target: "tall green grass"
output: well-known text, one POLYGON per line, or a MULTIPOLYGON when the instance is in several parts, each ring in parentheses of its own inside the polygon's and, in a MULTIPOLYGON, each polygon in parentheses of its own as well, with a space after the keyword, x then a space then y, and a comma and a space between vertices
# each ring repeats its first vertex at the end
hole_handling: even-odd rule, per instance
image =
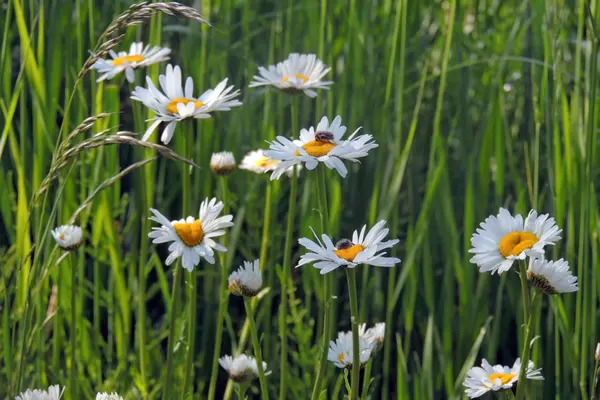
MULTIPOLYGON (((238 158, 278 135, 293 136, 290 97, 283 93, 246 88, 257 68, 286 58, 290 52, 317 53, 333 70, 328 76, 335 84, 316 98, 297 97, 298 126, 313 126, 322 115, 340 115, 350 130, 360 126, 380 144, 342 179, 329 170, 326 179, 330 235, 343 238, 364 224, 386 218, 401 243, 391 251, 403 261, 393 269, 362 267, 357 271, 360 317, 369 324, 387 321, 386 343, 371 365, 371 399, 461 398, 466 370, 485 356, 493 363, 511 364, 523 348, 520 279, 513 270, 501 277, 482 274, 469 261, 470 238, 480 221, 503 206, 522 214, 533 208, 556 217, 564 238, 552 251, 554 258, 566 257, 579 278, 581 290, 573 294, 545 298, 534 326, 532 356, 547 380, 531 385, 537 398, 589 398, 594 394, 593 367, 598 324, 599 256, 598 217, 598 49, 600 30, 600 0, 417 1, 400 0, 218 1, 191 2, 214 26, 157 14, 148 24, 128 29, 119 49, 136 40, 172 47, 172 58, 199 87, 212 87, 225 77, 242 90, 243 107, 179 127, 170 148, 201 166, 199 170, 163 157, 139 167, 96 194, 77 219, 86 234, 85 245, 65 260, 48 237, 48 230, 67 221, 98 186, 132 164, 154 157, 155 151, 127 145, 101 147, 81 153, 59 172, 44 201, 33 201, 56 154, 58 144, 86 117, 111 112, 75 139, 79 142, 107 129, 144 132, 149 112, 128 98, 133 88, 122 77, 97 85, 93 71, 74 89, 78 72, 104 29, 131 4, 126 2, 8 0, 0 3, 0 308, 1 319, 0 399, 29 388, 68 383, 71 363, 76 362, 79 398, 93 398, 98 391, 117 391, 127 398, 161 398, 170 317, 175 323, 173 391, 168 398, 207 398, 219 305, 220 266, 202 263, 196 274, 180 277, 179 308, 171 295, 174 267, 164 267, 165 249, 149 244, 149 206, 173 217, 195 211, 204 198, 223 195, 208 166, 211 152, 229 150, 238 158), (191 295, 197 299, 194 357, 186 367, 191 295), (70 312, 77 314, 77 353, 70 352, 70 312), (71 268, 76 268, 75 302, 71 301, 71 268), (187 369, 193 384, 183 388, 187 369)), ((281 297, 290 180, 268 184, 268 177, 237 170, 228 180, 230 209, 237 223, 228 235, 227 269, 262 255, 268 289, 253 305, 264 359, 274 373, 267 378, 270 398, 279 396, 280 348, 277 314, 281 297)), ((292 284, 287 285, 287 369, 284 394, 290 399, 308 399, 314 383, 322 324, 324 279, 310 266, 291 270, 292 284)), ((292 237, 311 236, 310 227, 321 227, 315 174, 302 171, 298 183, 297 220, 292 237)), ((241 298, 229 298, 220 353, 253 352, 241 298)), ((350 305, 342 271, 335 271, 333 281, 332 319, 335 331, 349 329, 350 305)), ((327 400, 341 398, 346 392, 341 372, 328 363, 326 373, 327 400)), ((219 371, 215 398, 233 395, 225 371, 219 371)), ((136 84, 143 85, 146 72, 155 82, 164 64, 136 72, 136 84)), ((258 398, 258 380, 247 395, 258 398)), ((293 246, 292 267, 302 250, 293 246)))

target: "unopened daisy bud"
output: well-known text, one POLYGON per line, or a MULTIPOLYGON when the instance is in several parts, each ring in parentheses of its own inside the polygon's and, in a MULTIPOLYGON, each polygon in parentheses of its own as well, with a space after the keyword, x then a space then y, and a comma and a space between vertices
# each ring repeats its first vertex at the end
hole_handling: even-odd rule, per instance
MULTIPOLYGON (((256 360, 253 357, 244 354, 234 357, 227 355, 218 360, 221 367, 225 369, 232 380, 239 383, 248 382, 258 377, 258 368, 256 360)), ((272 371, 267 371, 267 363, 263 361, 263 368, 265 376, 270 375, 272 371)))
POLYGON ((533 259, 532 257, 527 274, 527 278, 533 285, 543 292, 550 295, 561 293, 574 292, 578 290, 577 281, 577 277, 572 275, 567 261, 560 259, 557 261, 548 261, 541 259, 533 259))
POLYGON ((52 385, 54 386, 49 386, 47 390, 34 389, 34 390, 29 389, 25 392, 21 393, 15 397, 15 400, 58 400, 61 398, 65 388, 62 388, 58 385, 52 385))
POLYGON ((244 261, 244 265, 234 272, 229 277, 229 289, 233 295, 251 297, 256 296, 262 287, 262 275, 259 266, 259 261, 258 259, 253 262, 244 261))
POLYGON ((210 162, 210 167, 213 172, 218 175, 227 175, 233 172, 237 166, 236 161, 234 155, 230 152, 219 152, 212 154, 210 162))
POLYGON ((596 347, 595 356, 595 360, 599 362, 600 362, 600 343, 598 343, 596 347))
POLYGON ((98 393, 96 397, 96 400, 123 400, 123 397, 114 392, 109 394, 110 393, 106 393, 102 392, 104 393, 98 393))
POLYGON ((83 240, 82 228, 74 225, 63 225, 51 231, 51 233, 58 245, 60 247, 64 250, 70 251, 75 249, 79 247, 83 240))

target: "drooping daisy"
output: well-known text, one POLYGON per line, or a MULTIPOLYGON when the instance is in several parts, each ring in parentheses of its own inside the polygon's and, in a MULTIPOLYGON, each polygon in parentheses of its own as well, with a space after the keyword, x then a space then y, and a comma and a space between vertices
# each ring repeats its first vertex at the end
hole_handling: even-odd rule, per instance
MULTIPOLYGON (((265 152, 261 149, 257 149, 259 150, 251 151, 245 155, 241 162, 239 166, 240 169, 248 170, 259 174, 263 174, 268 172, 272 172, 280 162, 280 160, 271 159, 265 155, 265 152)), ((293 174, 293 165, 286 170, 287 175, 290 176, 293 174)), ((296 165, 297 174, 299 175, 302 165, 296 165)))
POLYGON ((384 228, 386 221, 382 220, 370 229, 365 237, 366 225, 364 225, 359 234, 358 231, 354 231, 351 241, 347 239, 342 239, 334 246, 330 237, 325 234, 322 235, 322 243, 315 233, 316 243, 307 238, 303 238, 299 239, 299 243, 311 252, 302 255, 297 267, 310 263, 315 263, 314 267, 320 270, 320 274, 325 274, 341 266, 349 268, 354 268, 361 264, 365 264, 384 267, 391 267, 400 262, 400 259, 392 257, 385 257, 386 253, 380 251, 392 247, 400 241, 396 239, 384 241, 390 229, 384 228))
MULTIPOLYGON (((334 363, 334 365, 340 368, 345 368, 352 365, 353 357, 352 336, 352 332, 346 332, 338 334, 338 338, 334 341, 330 341, 328 356, 328 360, 334 363)), ((367 362, 371 355, 373 349, 371 344, 363 338, 359 336, 359 343, 360 361, 361 365, 367 362)))
POLYGON ((243 265, 238 270, 229 275, 229 290, 234 294, 240 296, 252 297, 257 295, 262 286, 262 276, 259 265, 259 261, 258 259, 253 262, 244 261, 243 265))
POLYGON ((123 400, 123 397, 114 392, 112 393, 98 393, 96 397, 96 400, 123 400))
POLYGON ((532 283, 536 287, 545 293, 551 295, 561 293, 574 292, 579 290, 577 281, 577 277, 572 274, 568 262, 561 258, 557 261, 548 261, 541 259, 531 259, 527 273, 527 277, 532 283))
POLYGON ((380 323, 377 323, 372 327, 366 330, 363 336, 368 342, 372 344, 374 350, 379 350, 383 345, 384 340, 385 336, 385 329, 386 325, 384 321, 380 323))
POLYGON ((322 78, 331 70, 314 54, 305 54, 291 53, 287 59, 275 65, 271 65, 267 69, 263 67, 259 67, 259 76, 255 75, 248 87, 269 86, 273 86, 285 92, 292 93, 298 93, 302 91, 308 96, 313 98, 317 96, 317 92, 311 89, 329 89, 329 85, 333 83, 332 81, 323 81, 322 78))
POLYGON ((347 171, 342 159, 358 162, 358 159, 367 156, 369 151, 378 146, 368 134, 356 136, 360 127, 346 140, 341 140, 346 130, 346 126, 341 125, 341 117, 337 115, 330 125, 327 117, 323 117, 316 128, 312 127, 308 130, 302 129, 300 133, 300 139, 292 141, 282 136, 277 137, 276 141, 270 143, 270 150, 266 151, 266 156, 272 159, 281 161, 276 167, 272 174, 271 179, 277 179, 294 164, 304 163, 308 170, 314 170, 321 161, 330 169, 335 169, 342 177, 346 177, 347 171))
POLYGON ((169 265, 180 256, 182 257, 182 266, 191 272, 203 257, 207 262, 214 264, 214 250, 222 252, 228 251, 225 247, 217 243, 213 239, 226 233, 224 229, 233 225, 232 220, 232 214, 218 217, 224 205, 213 197, 209 202, 208 198, 201 203, 198 220, 192 216, 176 221, 169 221, 165 216, 155 209, 150 209, 153 215, 150 219, 162 225, 158 227, 154 227, 148 236, 153 239, 153 243, 161 243, 172 242, 169 247, 169 255, 165 263, 169 265))
MULTIPOLYGON (((521 363, 520 358, 516 360, 512 368, 507 366, 497 365, 491 366, 486 359, 482 359, 481 367, 473 367, 468 371, 467 376, 463 384, 467 388, 465 392, 468 397, 473 398, 479 397, 490 391, 497 391, 505 389, 510 389, 513 385, 518 380, 521 367, 521 363)), ((529 361, 526 373, 527 379, 536 380, 543 380, 541 373, 541 369, 535 369, 533 361, 529 361)))
POLYGON ((58 400, 61 398, 64 391, 64 388, 61 389, 59 385, 52 385, 54 386, 49 386, 47 390, 34 389, 34 390, 29 389, 25 392, 21 393, 15 397, 15 400, 58 400))
POLYGON ((561 231, 556 224, 555 219, 546 214, 538 215, 536 211, 532 210, 524 221, 521 215, 512 216, 508 210, 501 208, 498 215, 489 217, 484 221, 473 235, 471 241, 473 247, 468 251, 475 254, 469 261, 478 265, 480 272, 502 273, 510 269, 515 260, 524 260, 527 256, 538 257, 544 254, 544 245, 554 245, 560 238, 561 231))
MULTIPOLYGON (((258 368, 257 363, 254 357, 243 354, 235 357, 227 355, 218 360, 222 368, 226 370, 230 378, 231 379, 236 382, 248 382, 258 377, 258 368)), ((262 363, 265 376, 270 375, 272 371, 267 371, 267 363, 263 361, 262 363)))
POLYGON ((126 78, 131 84, 134 80, 134 68, 143 67, 163 61, 168 61, 171 49, 148 45, 144 48, 142 42, 135 42, 131 44, 129 52, 122 51, 116 54, 112 49, 109 53, 112 59, 99 59, 91 66, 101 74, 97 81, 97 83, 106 79, 111 79, 121 72, 125 71, 126 78))
POLYGON ((73 250, 79 247, 83 240, 83 235, 82 230, 79 226, 71 225, 63 225, 51 231, 52 235, 59 247, 60 247, 64 250, 73 250))
POLYGON ((228 175, 234 171, 237 165, 233 153, 229 152, 219 152, 217 153, 213 153, 210 160, 210 167, 213 172, 218 175, 228 175))
POLYGON ((161 141, 167 145, 171 140, 177 123, 188 118, 202 119, 211 117, 211 112, 218 111, 228 111, 232 108, 243 104, 235 99, 240 93, 239 89, 232 92, 233 86, 227 87, 227 78, 222 81, 213 89, 209 89, 197 98, 193 96, 194 83, 191 77, 186 78, 185 88, 182 87, 182 77, 180 67, 169 64, 166 70, 166 75, 159 75, 159 81, 162 92, 154 85, 151 79, 146 77, 148 88, 136 87, 132 94, 131 98, 141 102, 158 115, 150 120, 154 121, 144 134, 142 140, 147 140, 161 122, 168 123, 161 136, 161 141))

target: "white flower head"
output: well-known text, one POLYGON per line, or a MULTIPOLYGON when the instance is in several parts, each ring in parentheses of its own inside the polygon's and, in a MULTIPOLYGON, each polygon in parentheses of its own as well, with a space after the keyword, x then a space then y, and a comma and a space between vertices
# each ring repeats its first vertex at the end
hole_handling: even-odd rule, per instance
POLYGON ((561 231, 556 224, 555 219, 546 214, 539 215, 532 209, 524 221, 521 215, 512 216, 508 210, 501 208, 498 215, 488 217, 480 226, 471 238, 472 248, 468 251, 475 254, 469 261, 478 265, 480 272, 503 273, 510 269, 515 260, 524 260, 527 256, 538 258, 542 256, 546 245, 554 245, 560 238, 561 231))
POLYGON ((226 233, 224 229, 232 226, 232 215, 219 216, 223 208, 223 203, 212 198, 209 202, 208 198, 201 203, 198 219, 191 216, 177 221, 169 221, 165 216, 155 209, 150 209, 153 215, 150 219, 162 225, 158 227, 154 227, 148 236, 153 239, 153 243, 163 243, 172 242, 169 247, 169 255, 166 260, 166 265, 172 264, 178 257, 182 257, 182 265, 186 270, 191 271, 199 264, 201 258, 214 265, 214 250, 221 252, 227 252, 226 248, 213 240, 213 239, 226 233))
MULTIPOLYGON (((468 371, 467 376, 463 384, 466 388, 465 393, 470 398, 476 398, 481 396, 490 391, 497 391, 512 388, 513 384, 518 380, 521 367, 521 362, 518 358, 512 367, 497 365, 491 366, 486 359, 482 359, 481 367, 473 367, 468 371)), ((533 361, 529 361, 526 373, 527 379, 536 380, 543 380, 541 373, 541 369, 535 369, 533 361)))
MULTIPOLYGON (((265 152, 261 149, 251 151, 245 155, 240 164, 239 168, 261 174, 274 171, 276 167, 280 162, 280 160, 271 159, 265 155, 265 152)), ((293 174, 293 166, 291 166, 285 171, 289 177, 293 174)), ((303 165, 297 163, 296 168, 298 176, 303 165)))
POLYGON ((372 344, 374 350, 379 350, 383 345, 384 340, 385 336, 385 329, 386 325, 384 321, 380 323, 377 323, 372 327, 366 330, 363 336, 368 342, 372 344))
POLYGON ((259 265, 259 261, 258 259, 253 262, 244 261, 243 265, 238 270, 229 275, 229 290, 234 294, 240 296, 252 297, 257 295, 262 287, 262 276, 259 265))
MULTIPOLYGON (((334 341, 330 341, 328 356, 328 360, 332 362, 339 368, 344 368, 352 366, 353 359, 352 332, 340 332, 337 339, 334 341)), ((360 361, 361 365, 367 362, 371 356, 373 349, 372 345, 368 341, 361 337, 359 332, 359 347, 360 361)))
POLYGON ((259 67, 259 75, 255 75, 248 87, 269 86, 273 86, 285 92, 295 94, 301 91, 308 96, 313 98, 317 96, 317 92, 312 89, 329 89, 329 85, 333 83, 332 81, 322 81, 323 77, 332 69, 328 67, 314 54, 305 54, 291 53, 287 59, 275 65, 271 65, 267 69, 263 67, 259 67))
POLYGON ((146 141, 161 122, 168 123, 161 136, 161 141, 167 145, 171 140, 177 123, 188 118, 202 119, 211 117, 211 113, 215 111, 228 111, 233 107, 243 105, 236 98, 240 95, 240 90, 233 91, 234 86, 227 86, 227 78, 222 81, 213 89, 207 90, 197 98, 193 96, 194 86, 193 79, 189 76, 185 82, 185 87, 182 86, 182 76, 180 67, 169 64, 166 69, 166 75, 159 75, 159 81, 162 91, 157 88, 148 76, 146 80, 149 88, 136 87, 132 94, 131 98, 141 102, 157 114, 152 120, 154 121, 144 134, 142 140, 146 141))
POLYGON ((52 235, 59 247, 65 250, 73 250, 79 247, 83 241, 83 235, 82 230, 79 226, 71 225, 62 225, 51 231, 52 235))
POLYGON ((304 164, 308 170, 314 170, 321 162, 331 169, 335 169, 344 178, 347 174, 347 169, 342 160, 357 162, 359 158, 367 156, 369 151, 379 146, 372 140, 372 136, 367 134, 356 136, 361 128, 356 129, 352 135, 346 140, 341 140, 346 130, 346 126, 341 125, 342 121, 340 116, 336 116, 330 124, 327 117, 323 117, 316 128, 302 129, 300 133, 300 139, 292 141, 279 135, 275 141, 270 143, 270 150, 266 151, 266 156, 272 159, 281 161, 276 167, 272 174, 271 179, 277 179, 292 166, 296 164, 304 164))
POLYGON ((59 385, 52 385, 54 386, 49 386, 47 390, 34 389, 34 390, 29 389, 25 392, 21 393, 15 397, 15 400, 58 400, 61 398, 64 391, 64 388, 61 389, 59 385))
POLYGON ((103 393, 98 393, 96 396, 96 400, 123 400, 123 397, 114 392, 109 394, 110 393, 101 392, 103 393))
POLYGON ((148 44, 144 49, 142 42, 135 42, 131 44, 129 52, 122 51, 116 54, 112 49, 109 53, 112 59, 99 59, 91 66, 101 74, 97 81, 99 82, 107 79, 111 79, 120 73, 124 71, 127 79, 131 84, 134 80, 134 74, 133 70, 140 67, 145 67, 160 62, 168 60, 171 49, 157 46, 150 47, 148 44))
MULTIPOLYGON (((221 367, 225 369, 232 380, 236 382, 248 382, 258 377, 258 368, 257 363, 254 357, 253 357, 244 354, 234 357, 227 355, 218 360, 221 367)), ((265 376, 270 375, 272 371, 267 371, 267 363, 263 361, 262 364, 265 376)))
POLYGON ((557 261, 547 261, 541 258, 538 259, 530 258, 529 268, 527 272, 527 277, 532 283, 532 284, 543 292, 550 295, 561 293, 575 292, 579 290, 577 281, 577 277, 572 274, 568 262, 561 258, 557 261))
POLYGON ((217 153, 213 153, 210 160, 210 167, 213 172, 218 175, 227 175, 233 172, 237 166, 235 158, 232 152, 219 152, 217 153))
POLYGON ((362 228, 360 232, 354 231, 351 241, 347 239, 341 239, 335 246, 330 237, 325 234, 322 235, 322 243, 313 231, 317 242, 304 238, 299 239, 299 243, 311 252, 302 255, 297 267, 310 263, 314 263, 314 267, 320 270, 320 274, 325 274, 334 270, 339 267, 344 266, 348 268, 354 268, 361 264, 385 267, 391 267, 396 264, 400 263, 400 259, 392 257, 385 257, 386 252, 381 251, 390 248, 400 241, 396 239, 384 241, 389 231, 385 226, 386 221, 381 219, 365 236, 366 225, 362 228))

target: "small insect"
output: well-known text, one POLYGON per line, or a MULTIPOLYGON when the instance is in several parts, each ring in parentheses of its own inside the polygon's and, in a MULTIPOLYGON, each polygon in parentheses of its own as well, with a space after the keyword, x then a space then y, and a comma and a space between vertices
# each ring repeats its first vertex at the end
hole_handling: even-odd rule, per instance
POLYGON ((337 250, 340 250, 347 249, 353 246, 354 245, 350 240, 346 239, 342 239, 338 241, 335 246, 337 250))
POLYGON ((324 131, 317 131, 315 135, 315 140, 318 141, 326 141, 328 142, 333 140, 334 139, 334 135, 330 132, 324 131))

